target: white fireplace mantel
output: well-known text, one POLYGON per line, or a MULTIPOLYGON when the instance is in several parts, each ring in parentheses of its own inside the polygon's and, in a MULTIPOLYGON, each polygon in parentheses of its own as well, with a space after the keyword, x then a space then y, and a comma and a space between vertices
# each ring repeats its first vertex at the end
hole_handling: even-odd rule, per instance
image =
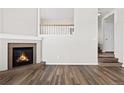
POLYGON ((42 40, 42 38, 37 36, 25 35, 20 35, 10 34, 6 34, 0 33, 0 39, 15 39, 28 40, 42 40))
POLYGON ((0 56, 0 71, 7 70, 8 70, 8 44, 11 43, 36 43, 37 44, 36 49, 36 56, 37 54, 36 59, 36 63, 40 63, 42 60, 42 38, 37 36, 22 35, 18 35, 8 34, 0 34, 0 53, 1 51, 0 56))

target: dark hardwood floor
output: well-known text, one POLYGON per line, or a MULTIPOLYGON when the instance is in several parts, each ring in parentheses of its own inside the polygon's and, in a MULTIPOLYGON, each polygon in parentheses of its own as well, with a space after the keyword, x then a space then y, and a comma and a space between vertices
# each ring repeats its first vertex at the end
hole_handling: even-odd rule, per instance
POLYGON ((123 85, 124 83, 124 68, 118 67, 109 67, 91 66, 81 66, 83 65, 77 66, 57 65, 48 65, 44 67, 42 66, 30 67, 23 69, 25 68, 20 68, 6 71, 0 72, 0 84, 3 85, 97 85, 101 84, 110 85, 112 84, 121 85, 119 84, 123 85))

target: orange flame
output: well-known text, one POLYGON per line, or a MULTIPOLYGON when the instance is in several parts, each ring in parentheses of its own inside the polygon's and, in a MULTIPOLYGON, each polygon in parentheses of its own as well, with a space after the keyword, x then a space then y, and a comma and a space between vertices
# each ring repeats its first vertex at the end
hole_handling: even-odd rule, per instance
POLYGON ((22 52, 21 54, 16 61, 19 62, 29 61, 29 60, 25 52, 22 52))

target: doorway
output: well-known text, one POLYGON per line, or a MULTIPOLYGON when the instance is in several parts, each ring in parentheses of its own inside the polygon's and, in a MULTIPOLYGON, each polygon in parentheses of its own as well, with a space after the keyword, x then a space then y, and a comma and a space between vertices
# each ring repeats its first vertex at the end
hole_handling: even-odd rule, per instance
POLYGON ((115 58, 114 51, 114 13, 112 13, 106 16, 104 15, 98 16, 98 64, 101 66, 120 66, 122 65, 118 62, 118 58, 115 58))

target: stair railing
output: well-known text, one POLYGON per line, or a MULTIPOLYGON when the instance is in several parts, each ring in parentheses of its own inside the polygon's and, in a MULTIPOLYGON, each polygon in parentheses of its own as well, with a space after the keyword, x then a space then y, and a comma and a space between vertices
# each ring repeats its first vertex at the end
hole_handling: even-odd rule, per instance
POLYGON ((72 35, 74 31, 74 25, 70 24, 64 25, 66 24, 44 24, 46 25, 41 25, 40 28, 40 35, 72 35))

